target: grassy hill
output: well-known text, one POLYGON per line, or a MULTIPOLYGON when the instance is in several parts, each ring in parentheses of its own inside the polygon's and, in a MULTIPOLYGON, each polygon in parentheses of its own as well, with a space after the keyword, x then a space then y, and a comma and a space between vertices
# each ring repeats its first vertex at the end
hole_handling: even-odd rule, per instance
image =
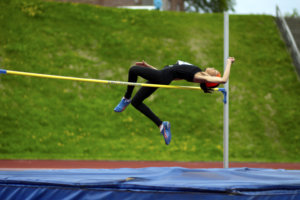
MULTIPOLYGON (((160 89, 145 102, 164 120, 171 121, 173 140, 169 146, 165 145, 163 139, 155 125, 131 106, 123 113, 114 113, 113 109, 125 92, 125 86, 107 86, 99 84, 34 78, 9 75, 0 75, 0 138, 0 159, 95 159, 118 160, 166 160, 189 161, 222 161, 223 110, 222 95, 218 93, 208 95, 201 92, 165 89, 160 89)), ((202 67, 212 66, 222 71, 223 67, 223 14, 204 14, 117 9, 78 4, 37 1, 5 0, 0 2, 0 68, 31 72, 90 78, 127 81, 127 69, 137 61, 145 60, 158 68, 174 63, 179 59, 191 62, 202 67)), ((230 19, 230 55, 237 57, 230 78, 230 161, 279 161, 300 162, 300 116, 299 108, 300 86, 289 55, 277 28, 273 17, 261 15, 232 15, 230 19)), ((171 84, 186 85, 195 85, 182 81, 171 84)))

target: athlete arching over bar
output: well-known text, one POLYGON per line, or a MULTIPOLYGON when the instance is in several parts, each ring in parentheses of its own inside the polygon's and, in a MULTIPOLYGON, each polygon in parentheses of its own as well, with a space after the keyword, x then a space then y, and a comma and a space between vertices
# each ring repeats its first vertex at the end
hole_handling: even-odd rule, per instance
MULTIPOLYGON (((138 76, 148 80, 147 83, 154 84, 161 84, 168 85, 174 80, 178 80, 183 79, 190 82, 200 83, 200 86, 205 93, 209 93, 213 91, 212 88, 216 87, 220 84, 226 83, 229 77, 231 65, 236 59, 230 56, 227 60, 226 69, 222 78, 219 71, 213 68, 207 68, 202 71, 200 68, 192 64, 186 62, 180 61, 173 65, 165 66, 162 70, 158 70, 144 61, 140 62, 136 62, 136 65, 131 67, 129 71, 128 78, 128 82, 137 82, 138 76)), ((171 136, 170 123, 167 121, 161 121, 159 117, 154 114, 149 107, 146 106, 143 102, 146 98, 150 96, 157 88, 149 87, 141 87, 139 90, 131 100, 131 96, 134 88, 134 86, 128 86, 126 92, 124 96, 114 110, 116 112, 120 112, 124 111, 127 106, 131 103, 135 108, 141 112, 155 123, 160 129, 160 133, 164 136, 165 142, 168 146, 171 140, 171 136)))

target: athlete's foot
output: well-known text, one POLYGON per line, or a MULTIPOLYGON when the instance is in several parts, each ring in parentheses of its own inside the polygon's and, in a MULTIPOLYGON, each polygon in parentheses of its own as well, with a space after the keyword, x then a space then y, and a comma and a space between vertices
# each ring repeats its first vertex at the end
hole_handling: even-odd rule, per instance
POLYGON ((123 97, 120 102, 114 109, 115 112, 120 112, 124 111, 129 104, 130 104, 131 100, 129 98, 129 100, 123 97))
POLYGON ((163 135, 166 145, 168 145, 170 143, 171 139, 171 132, 170 127, 171 129, 170 123, 166 121, 164 121, 161 126, 162 126, 161 129, 161 134, 163 135))

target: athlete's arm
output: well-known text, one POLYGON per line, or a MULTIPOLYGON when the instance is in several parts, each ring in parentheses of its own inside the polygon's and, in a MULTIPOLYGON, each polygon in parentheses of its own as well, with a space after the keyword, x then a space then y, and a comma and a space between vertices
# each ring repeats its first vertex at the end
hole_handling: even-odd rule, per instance
POLYGON ((233 57, 231 57, 227 59, 227 62, 225 71, 223 77, 221 77, 211 76, 204 72, 204 73, 202 72, 196 73, 194 78, 194 82, 201 83, 205 82, 209 82, 223 84, 227 82, 229 78, 231 66, 232 64, 235 60, 233 57))
POLYGON ((235 59, 234 57, 229 57, 227 60, 226 68, 222 78, 225 84, 227 81, 228 81, 230 73, 230 71, 232 63, 234 63, 235 59))

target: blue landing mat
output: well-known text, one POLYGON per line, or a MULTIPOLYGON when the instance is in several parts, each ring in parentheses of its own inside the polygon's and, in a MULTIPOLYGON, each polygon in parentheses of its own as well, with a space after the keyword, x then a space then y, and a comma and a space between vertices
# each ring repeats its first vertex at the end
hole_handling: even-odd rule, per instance
POLYGON ((241 168, 219 169, 190 169, 173 167, 171 168, 156 168, 145 168, 133 169, 129 168, 113 169, 82 169, 60 170, 36 170, 14 171, 0 171, 0 199, 83 199, 138 199, 142 200, 151 199, 200 199, 204 198, 211 199, 236 199, 240 200, 253 199, 300 199, 300 170, 283 170, 263 169, 241 168))

